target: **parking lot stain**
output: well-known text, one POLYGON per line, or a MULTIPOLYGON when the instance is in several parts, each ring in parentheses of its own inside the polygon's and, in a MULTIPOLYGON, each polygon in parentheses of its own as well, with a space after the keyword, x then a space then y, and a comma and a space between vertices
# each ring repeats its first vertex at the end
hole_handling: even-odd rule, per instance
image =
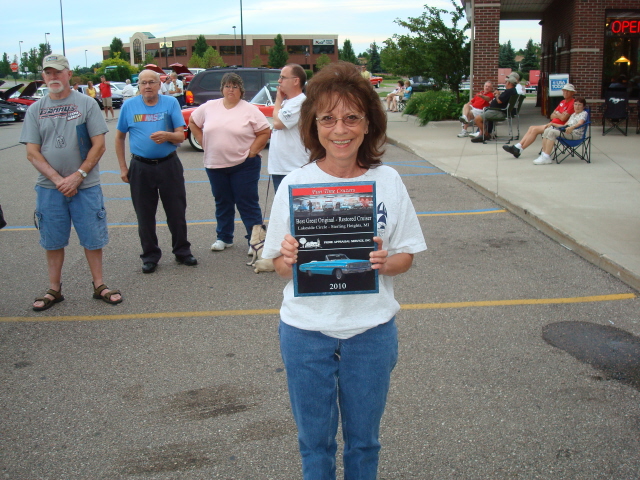
POLYGON ((202 420, 223 415, 231 415, 249 410, 257 405, 257 391, 233 385, 221 385, 217 386, 180 392, 170 397, 167 405, 163 412, 182 419, 197 420, 202 420))
POLYGON ((640 338, 626 331, 614 327, 586 322, 570 321, 549 324, 543 327, 542 336, 546 342, 569 353, 577 359, 602 371, 608 379, 615 379, 640 390, 640 338))
POLYGON ((137 475, 153 473, 173 472, 197 469, 217 463, 206 453, 206 449, 202 446, 197 444, 170 444, 158 447, 145 449, 134 451, 129 453, 130 457, 125 460, 121 473, 124 475, 137 475))

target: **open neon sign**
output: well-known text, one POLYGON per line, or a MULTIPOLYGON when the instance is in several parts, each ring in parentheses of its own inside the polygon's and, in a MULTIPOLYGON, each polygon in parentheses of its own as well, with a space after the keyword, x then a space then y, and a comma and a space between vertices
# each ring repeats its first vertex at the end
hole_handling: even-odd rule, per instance
POLYGON ((610 23, 610 32, 616 35, 635 34, 640 34, 640 20, 615 20, 610 23))

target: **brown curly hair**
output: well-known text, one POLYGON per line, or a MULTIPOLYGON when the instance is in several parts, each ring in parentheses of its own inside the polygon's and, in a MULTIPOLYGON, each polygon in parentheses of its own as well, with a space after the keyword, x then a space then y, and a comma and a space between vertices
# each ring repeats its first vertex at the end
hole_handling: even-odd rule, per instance
POLYGON ((368 169, 373 168, 382 164, 381 157, 384 153, 383 147, 386 141, 386 116, 380 99, 368 80, 363 77, 357 67, 351 63, 340 61, 326 66, 312 77, 306 88, 306 99, 302 106, 299 127, 303 143, 310 153, 310 161, 318 160, 326 157, 326 149, 321 145, 318 135, 318 129, 316 120, 317 112, 333 110, 339 102, 343 102, 365 115, 369 123, 368 132, 358 150, 357 159, 358 166, 368 169))

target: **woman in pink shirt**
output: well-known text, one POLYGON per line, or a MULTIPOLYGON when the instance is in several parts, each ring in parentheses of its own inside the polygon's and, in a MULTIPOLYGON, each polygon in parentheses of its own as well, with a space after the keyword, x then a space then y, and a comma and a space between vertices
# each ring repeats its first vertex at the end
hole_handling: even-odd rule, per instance
POLYGON ((258 186, 261 167, 261 158, 259 154, 265 146, 270 136, 270 126, 264 114, 253 105, 243 100, 244 89, 241 77, 234 73, 228 73, 223 76, 221 83, 222 98, 209 101, 197 108, 190 117, 189 127, 204 150, 204 164, 210 183, 216 206, 217 238, 211 247, 211 251, 220 251, 233 245, 235 209, 236 206, 247 232, 246 238, 248 243, 253 226, 262 224, 262 215, 259 203, 258 186))

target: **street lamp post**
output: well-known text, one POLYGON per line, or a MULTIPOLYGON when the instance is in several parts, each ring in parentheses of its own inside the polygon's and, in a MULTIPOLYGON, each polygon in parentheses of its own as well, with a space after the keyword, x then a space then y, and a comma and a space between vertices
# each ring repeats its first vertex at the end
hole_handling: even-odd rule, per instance
POLYGON ((60 0, 60 4, 61 22, 62 39, 63 51, 63 55, 66 56, 65 42, 64 35, 63 13, 62 2, 62 0, 60 0))
POLYGON ((88 68, 87 55, 87 51, 89 51, 85 49, 85 68, 88 68))
POLYGON ((240 66, 244 67, 244 44, 243 27, 242 6, 242 0, 240 0, 240 20, 241 26, 240 24, 241 32, 241 51, 242 65, 240 66))
POLYGON ((19 41, 19 49, 20 53, 19 62, 19 72, 22 72, 22 58, 21 45, 23 42, 24 41, 19 41))
POLYGON ((232 26, 234 33, 234 58, 236 65, 237 63, 237 43, 236 30, 236 26, 232 26))

